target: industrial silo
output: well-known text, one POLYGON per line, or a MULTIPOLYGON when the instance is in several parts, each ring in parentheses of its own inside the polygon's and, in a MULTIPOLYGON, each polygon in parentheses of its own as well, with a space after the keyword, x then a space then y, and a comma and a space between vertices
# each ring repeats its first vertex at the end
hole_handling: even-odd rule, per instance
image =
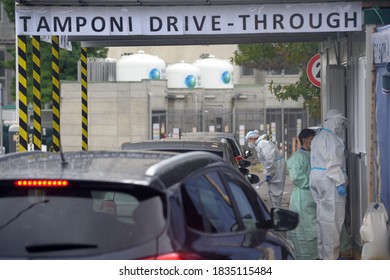
POLYGON ((137 54, 123 54, 116 64, 116 71, 117 81, 140 81, 144 79, 148 79, 155 80, 165 79, 166 63, 162 59, 158 57, 153 55, 145 54, 144 51, 138 51, 137 54))
POLYGON ((196 60, 193 65, 199 68, 201 72, 202 80, 202 87, 206 89, 220 89, 229 88, 229 89, 233 88, 233 65, 227 60, 218 59, 210 55, 209 57, 196 60))
POLYGON ((191 64, 183 62, 170 65, 166 68, 166 72, 167 86, 169 88, 184 88, 188 89, 201 87, 201 72, 199 68, 191 64))

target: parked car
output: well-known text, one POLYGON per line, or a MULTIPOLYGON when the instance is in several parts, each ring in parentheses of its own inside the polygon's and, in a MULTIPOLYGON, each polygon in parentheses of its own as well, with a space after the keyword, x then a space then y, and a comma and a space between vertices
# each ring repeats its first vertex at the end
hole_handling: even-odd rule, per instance
POLYGON ((260 181, 258 176, 249 173, 249 170, 245 167, 241 167, 246 165, 244 164, 240 164, 240 162, 245 160, 237 160, 233 153, 232 148, 230 144, 226 139, 210 140, 203 140, 199 139, 195 140, 186 140, 171 138, 166 139, 158 140, 147 140, 139 142, 130 142, 122 143, 119 149, 122 150, 153 150, 177 152, 183 153, 191 151, 207 151, 215 154, 223 158, 227 162, 234 167, 240 170, 241 174, 247 177, 248 180, 253 184, 257 183, 260 181))
POLYGON ((192 152, 179 154, 157 151, 83 151, 59 153, 29 152, 5 155, 0 159, 0 259, 177 259, 293 259, 292 250, 282 232, 294 228, 298 222, 298 214, 285 209, 276 208, 269 212, 259 196, 247 181, 241 176, 237 176, 238 171, 224 162, 219 156, 206 152, 192 152))
POLYGON ((212 141, 218 140, 225 139, 228 141, 232 148, 233 154, 235 157, 237 161, 239 161, 241 167, 249 167, 251 163, 250 161, 244 160, 246 158, 251 155, 244 155, 239 141, 234 133, 218 132, 186 132, 180 134, 180 139, 187 140, 209 140, 207 141, 214 140, 212 141))

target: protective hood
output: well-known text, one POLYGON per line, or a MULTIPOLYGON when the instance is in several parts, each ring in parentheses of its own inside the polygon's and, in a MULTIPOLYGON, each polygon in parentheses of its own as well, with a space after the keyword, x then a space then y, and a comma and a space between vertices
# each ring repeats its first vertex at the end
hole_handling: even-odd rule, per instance
POLYGON ((244 141, 248 141, 249 138, 258 138, 260 135, 258 130, 252 130, 254 131, 249 131, 244 138, 246 140, 244 141))
POLYGON ((346 119, 347 119, 341 112, 335 109, 330 109, 332 110, 329 110, 326 114, 325 120, 328 120, 332 118, 339 117, 346 119))
POLYGON ((347 118, 343 116, 343 114, 338 111, 334 109, 332 109, 327 112, 323 127, 328 129, 338 135, 341 135, 347 124, 347 118))

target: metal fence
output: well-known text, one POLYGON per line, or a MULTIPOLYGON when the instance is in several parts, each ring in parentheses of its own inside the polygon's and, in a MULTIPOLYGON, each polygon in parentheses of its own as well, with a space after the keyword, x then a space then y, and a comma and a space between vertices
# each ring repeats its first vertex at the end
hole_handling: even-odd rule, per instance
POLYGON ((256 129, 268 134, 272 134, 272 141, 276 143, 282 149, 282 134, 284 131, 284 137, 285 145, 284 147, 287 157, 293 152, 294 144, 301 129, 308 127, 313 121, 309 120, 306 110, 297 108, 284 108, 283 113, 281 108, 274 109, 248 110, 235 110, 234 112, 226 110, 220 107, 209 107, 205 106, 204 111, 190 109, 170 111, 167 112, 167 132, 170 133, 176 128, 184 132, 200 131, 231 132, 235 133, 238 138, 242 138, 247 131, 256 129), (282 127, 282 118, 284 118, 284 130, 282 127))

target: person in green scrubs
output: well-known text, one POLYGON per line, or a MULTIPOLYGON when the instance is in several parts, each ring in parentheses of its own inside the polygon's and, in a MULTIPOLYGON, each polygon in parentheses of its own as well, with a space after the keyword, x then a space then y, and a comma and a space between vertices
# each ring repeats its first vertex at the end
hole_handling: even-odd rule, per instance
POLYGON ((288 160, 287 163, 290 179, 294 186, 294 188, 291 194, 289 208, 300 214, 300 221, 297 227, 293 230, 287 232, 287 237, 294 245, 296 259, 305 260, 309 260, 318 259, 316 223, 317 216, 316 209, 316 204, 311 194, 309 180, 311 168, 310 159, 311 142, 315 135, 315 130, 305 128, 301 131, 298 136, 301 145, 300 149, 293 154, 288 160))

